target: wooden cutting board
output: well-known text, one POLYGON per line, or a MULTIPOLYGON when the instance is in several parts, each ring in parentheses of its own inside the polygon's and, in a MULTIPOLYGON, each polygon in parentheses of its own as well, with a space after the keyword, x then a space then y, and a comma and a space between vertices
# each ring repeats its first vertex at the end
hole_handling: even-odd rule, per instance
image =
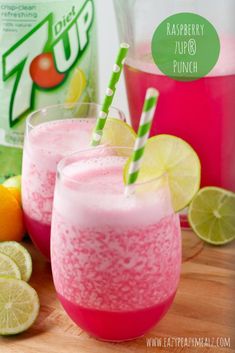
POLYGON ((0 338, 0 353, 109 353, 139 353, 166 352, 177 353, 181 352, 218 353, 230 353, 235 352, 235 267, 234 259, 235 243, 219 248, 206 245, 197 238, 191 231, 183 232, 183 261, 180 285, 174 303, 165 318, 150 332, 146 336, 133 341, 122 343, 110 343, 100 342, 90 337, 73 323, 64 312, 56 298, 52 280, 50 267, 37 252, 29 241, 24 243, 32 255, 34 264, 33 273, 30 283, 38 292, 41 304, 40 314, 36 322, 27 332, 14 337, 0 338), (219 339, 220 347, 192 347, 196 344, 195 337, 199 338, 205 342, 208 337, 216 343, 217 337, 226 337, 227 339, 219 339), (230 340, 230 348, 223 348, 222 345, 228 345, 230 340), (163 346, 158 347, 150 346, 156 344, 163 346), (183 343, 190 346, 181 347, 183 343))

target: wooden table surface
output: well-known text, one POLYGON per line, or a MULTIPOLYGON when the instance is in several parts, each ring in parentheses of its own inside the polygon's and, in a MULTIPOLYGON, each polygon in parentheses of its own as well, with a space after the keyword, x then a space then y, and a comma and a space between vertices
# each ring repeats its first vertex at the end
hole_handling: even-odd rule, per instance
POLYGON ((73 323, 65 313, 56 298, 51 275, 50 265, 44 261, 28 240, 24 243, 32 254, 34 264, 32 277, 30 283, 38 292, 41 304, 40 314, 36 322, 27 332, 14 337, 0 338, 0 353, 116 353, 133 353, 170 352, 229 353, 235 352, 235 266, 234 261, 235 243, 219 248, 206 245, 197 238, 191 231, 183 232, 183 261, 180 285, 174 303, 166 316, 154 329, 145 336, 136 340, 122 343, 112 343, 100 342, 92 338, 73 323), (210 343, 208 339, 218 342, 221 347, 193 347, 196 343, 200 345, 202 341, 210 343), (154 347, 155 343, 163 347, 154 347), (223 347, 230 345, 230 349, 223 347), (200 340, 195 341, 196 336, 200 340))

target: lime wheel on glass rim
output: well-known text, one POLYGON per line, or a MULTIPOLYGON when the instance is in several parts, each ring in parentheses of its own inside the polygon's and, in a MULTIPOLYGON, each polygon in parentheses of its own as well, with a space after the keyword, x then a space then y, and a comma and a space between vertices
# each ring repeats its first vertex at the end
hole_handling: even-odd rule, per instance
MULTIPOLYGON (((200 161, 196 153, 190 145, 182 139, 175 136, 163 134, 165 135, 158 135, 151 138, 147 141, 138 177, 137 182, 144 182, 159 177, 167 172, 170 191, 171 191, 172 201, 175 212, 184 209, 190 202, 199 189, 200 188, 201 172, 201 166, 200 161)), ((129 168, 131 161, 131 157, 127 162, 124 168, 124 182, 127 184, 129 168)))
POLYGON ((133 148, 136 138, 137 135, 130 125, 123 121, 115 118, 110 117, 108 118, 107 118, 105 126, 102 133, 101 146, 103 143, 103 145, 107 144, 111 146, 120 147, 126 147, 133 148))

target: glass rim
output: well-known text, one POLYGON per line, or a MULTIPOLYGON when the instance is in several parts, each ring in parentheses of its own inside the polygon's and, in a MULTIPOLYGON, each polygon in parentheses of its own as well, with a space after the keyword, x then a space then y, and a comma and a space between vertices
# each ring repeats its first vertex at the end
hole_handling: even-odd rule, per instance
MULTIPOLYGON (((76 109, 76 107, 83 106, 93 106, 99 108, 98 112, 101 111, 102 105, 102 104, 94 102, 83 102, 79 103, 73 103, 71 106, 71 103, 63 103, 45 106, 31 112, 27 117, 25 122, 27 128, 33 129, 40 124, 35 125, 30 121, 38 114, 41 112, 46 114, 47 111, 51 111, 57 108, 58 109, 65 109, 67 108, 71 110, 76 109)), ((120 109, 114 106, 110 106, 109 110, 114 110, 120 114, 125 120, 126 116, 125 113, 120 109)), ((86 117, 74 117, 74 119, 86 119, 86 117)), ((98 114, 96 118, 97 120, 98 116, 98 114)), ((57 120, 59 119, 55 119, 55 121, 57 120)))
MULTIPOLYGON (((66 164, 66 161, 73 157, 74 156, 89 152, 90 151, 94 151, 98 149, 108 149, 129 150, 131 153, 133 150, 133 148, 126 146, 113 146, 101 145, 99 146, 93 147, 89 147, 85 149, 76 151, 69 154, 65 156, 61 159, 57 165, 57 172, 56 174, 58 179, 60 179, 62 175, 66 180, 73 182, 76 185, 84 185, 84 182, 81 182, 76 180, 72 177, 70 177, 63 172, 64 168, 74 162, 66 164)), ((140 182, 135 182, 134 184, 126 185, 124 186, 131 188, 138 186, 138 187, 150 184, 165 178, 169 176, 167 172, 163 172, 163 173, 156 177, 154 177, 146 181, 140 182)), ((169 184, 168 179, 167 180, 168 186, 169 184)), ((127 159, 129 158, 128 156, 127 159)))

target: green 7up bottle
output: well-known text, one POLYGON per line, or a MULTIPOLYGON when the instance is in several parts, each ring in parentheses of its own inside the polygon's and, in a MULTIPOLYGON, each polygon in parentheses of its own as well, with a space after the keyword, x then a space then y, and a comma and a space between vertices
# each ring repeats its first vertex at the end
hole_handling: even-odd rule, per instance
POLYGON ((97 88, 96 71, 96 31, 94 0, 33 0, 29 1, 17 0, 10 2, 0 0, 0 122, 0 182, 9 176, 21 173, 21 164, 24 121, 29 112, 44 106, 62 103, 74 103, 80 101, 96 101, 97 88))

